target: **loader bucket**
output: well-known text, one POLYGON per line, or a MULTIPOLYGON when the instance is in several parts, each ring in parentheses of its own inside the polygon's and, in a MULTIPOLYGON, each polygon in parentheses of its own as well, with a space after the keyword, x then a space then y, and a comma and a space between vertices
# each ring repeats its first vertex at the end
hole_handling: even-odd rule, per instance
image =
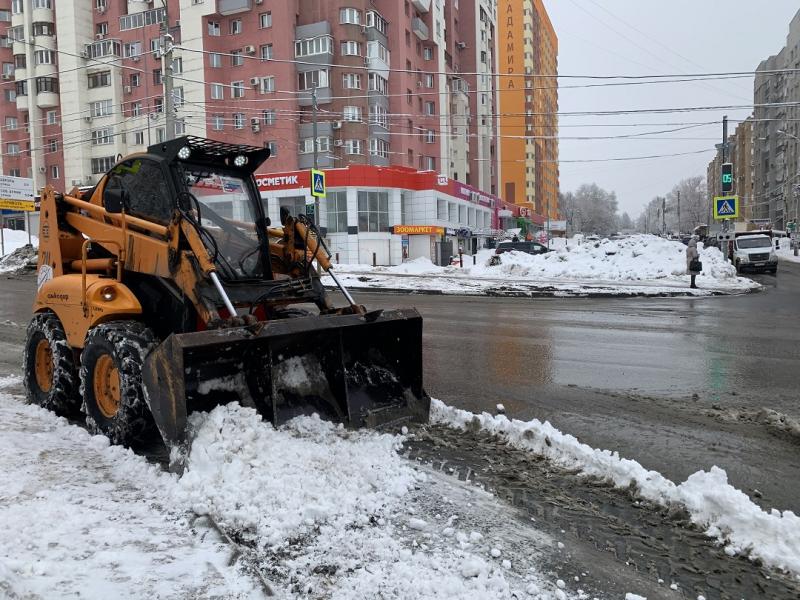
POLYGON ((188 413, 235 401, 256 409, 276 426, 298 415, 317 413, 324 418, 343 423, 352 428, 385 426, 405 421, 427 422, 431 401, 422 388, 422 318, 415 309, 382 311, 369 315, 324 315, 269 321, 255 326, 171 335, 148 356, 142 376, 147 400, 156 425, 168 448, 185 441, 188 413))

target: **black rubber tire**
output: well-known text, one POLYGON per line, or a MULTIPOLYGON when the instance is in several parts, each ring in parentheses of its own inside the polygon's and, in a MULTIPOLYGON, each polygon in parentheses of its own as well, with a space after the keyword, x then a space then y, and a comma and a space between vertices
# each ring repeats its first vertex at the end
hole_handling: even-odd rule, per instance
POLYGON ((87 426, 91 433, 106 435, 113 444, 128 445, 150 428, 152 419, 145 400, 142 379, 142 370, 145 358, 157 344, 157 339, 151 330, 142 323, 134 321, 118 321, 99 325, 89 331, 81 358, 80 379, 80 389, 87 426), (102 355, 110 355, 119 374, 120 384, 120 405, 115 415, 111 417, 104 415, 97 403, 93 383, 95 366, 102 355))
POLYGON ((78 393, 78 376, 74 352, 68 343, 64 329, 58 317, 52 312, 35 314, 28 326, 23 358, 24 385, 28 401, 63 416, 75 414, 80 406, 80 397, 78 393), (46 392, 38 385, 35 365, 37 345, 43 340, 47 340, 53 357, 53 374, 51 388, 46 392))

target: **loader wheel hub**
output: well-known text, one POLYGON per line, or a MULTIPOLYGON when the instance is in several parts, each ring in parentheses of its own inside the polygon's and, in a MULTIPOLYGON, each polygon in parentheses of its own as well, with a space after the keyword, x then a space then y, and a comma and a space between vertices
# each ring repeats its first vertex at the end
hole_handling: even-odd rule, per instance
POLYGON ((98 407, 103 415, 107 418, 111 418, 115 416, 119 410, 121 397, 119 372, 115 365, 112 357, 104 353, 97 361, 94 371, 93 385, 95 397, 98 407))
POLYGON ((35 352, 35 372, 37 384, 42 392, 47 393, 51 390, 53 383, 53 375, 54 371, 52 350, 47 339, 43 339, 38 342, 35 352))

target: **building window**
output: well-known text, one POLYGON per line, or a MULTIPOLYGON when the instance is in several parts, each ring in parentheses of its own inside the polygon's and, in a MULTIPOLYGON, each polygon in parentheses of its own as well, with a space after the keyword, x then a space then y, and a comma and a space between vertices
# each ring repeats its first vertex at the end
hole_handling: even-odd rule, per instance
POLYGON ((90 113, 91 117, 100 117, 109 116, 113 114, 113 109, 112 100, 108 99, 109 100, 103 100, 90 103, 90 113))
POLYGON ((347 218, 347 194, 344 190, 336 192, 328 192, 325 199, 327 206, 327 227, 328 233, 348 233, 347 218))
POLYGON ((350 24, 361 25, 361 13, 358 9, 354 8, 340 8, 340 24, 350 24))
POLYGON ((358 230, 364 232, 389 232, 388 192, 376 192, 358 191, 358 230))
POLYGON ((229 22, 229 31, 230 35, 236 35, 241 34, 243 30, 242 27, 242 19, 234 19, 229 22))
POLYGON ((241 50, 235 50, 230 53, 231 62, 231 66, 242 66, 244 62, 244 58, 241 50))
POLYGON ((369 91, 375 91, 379 93, 384 95, 388 94, 388 79, 387 79, 376 73, 370 72, 368 77, 369 79, 369 91))
POLYGON ((269 141, 266 145, 270 152, 270 156, 272 157, 276 157, 278 153, 278 147, 277 142, 271 141, 269 141))
POLYGON ((259 14, 259 27, 263 29, 272 27, 272 17, 271 12, 267 12, 259 14))
POLYGON ((383 61, 386 65, 390 65, 390 52, 384 45, 376 41, 370 41, 367 45, 367 55, 369 58, 373 58, 383 61))
POLYGON ((161 85, 163 81, 163 77, 161 69, 154 69, 152 72, 154 85, 161 85))
POLYGON ((361 75, 356 73, 344 73, 343 76, 343 89, 361 89, 361 75))
POLYGON ((132 117, 136 117, 142 114, 142 101, 132 102, 130 108, 130 113, 132 117))
POLYGON ((426 74, 425 77, 425 84, 427 88, 433 88, 434 86, 434 75, 432 74, 426 74))
POLYGON ((426 46, 423 50, 423 56, 424 60, 428 61, 433 59, 433 51, 432 47, 426 46))
POLYGON ((361 44, 356 41, 341 41, 341 56, 361 56, 361 44))
POLYGON ((150 41, 150 52, 158 57, 159 52, 161 47, 161 42, 160 38, 152 38, 150 41))
POLYGON ((326 35, 317 37, 300 40, 295 41, 295 57, 309 56, 321 54, 333 54, 333 37, 326 35))
POLYGON ((110 86, 111 84, 111 71, 101 71, 103 72, 92 73, 88 74, 88 85, 89 89, 94 89, 94 88, 110 86))
POLYGON ((215 100, 219 100, 224 99, 224 89, 222 84, 217 83, 210 84, 210 95, 211 99, 215 100))
POLYGON ((261 78, 260 83, 260 94, 275 93, 275 76, 269 76, 261 78))
POLYGON ((18 130, 18 117, 6 116, 5 119, 5 128, 8 130, 18 130))
POLYGON ((276 113, 274 109, 268 109, 263 111, 262 112, 262 121, 265 126, 271 126, 275 124, 276 118, 276 113))
POLYGON ((108 22, 101 22, 96 25, 95 31, 96 35, 100 40, 108 34, 108 22))
POLYGON ((445 222, 448 218, 448 204, 446 200, 441 199, 437 199, 437 219, 445 222))
POLYGON ((426 143, 431 144, 435 143, 436 134, 434 130, 426 130, 424 135, 425 141, 426 143))
POLYGON ((56 53, 51 50, 37 50, 34 54, 35 64, 40 65, 47 64, 49 65, 56 64, 56 53))
POLYGON ((53 110, 51 110, 46 112, 46 121, 47 125, 53 125, 57 124, 57 111, 53 110))
POLYGON ((212 129, 216 131, 222 131, 224 128, 224 116, 219 114, 212 115, 212 129))
POLYGON ((458 221, 461 225, 462 224, 466 225, 466 207, 462 205, 458 205, 458 221))
POLYGON ((358 122, 362 121, 363 117, 362 108, 359 106, 343 106, 343 120, 351 122, 358 122))
POLYGON ((233 113, 233 123, 235 129, 243 129, 245 125, 245 117, 244 113, 233 113))
POLYGON ((139 87, 141 83, 141 78, 139 73, 134 73, 130 75, 130 84, 128 84, 132 87, 139 87))
POLYGON ((210 53, 209 56, 209 63, 210 67, 215 68, 222 68, 222 54, 218 53, 210 53))
POLYGON ((134 132, 134 145, 144 145, 144 132, 143 130, 139 130, 134 132))
POLYGON ((57 165, 52 165, 50 169, 50 178, 53 179, 59 179, 60 177, 60 173, 59 166, 57 165))
POLYGON ((370 119, 369 121, 371 125, 378 125, 388 129, 388 116, 386 108, 380 105, 371 105, 369 110, 370 114, 370 119))
POLYGON ((370 148, 370 155, 374 156, 378 156, 384 158, 388 158, 389 154, 389 143, 384 140, 377 138, 372 138, 369 140, 370 148))
POLYGON ((18 143, 14 142, 15 143, 8 143, 7 146, 7 154, 11 155, 12 156, 16 156, 20 154, 20 147, 18 143))
POLYGON ((235 81, 231 83, 231 98, 242 98, 245 94, 245 90, 244 81, 235 81))
POLYGON ((91 142, 93 146, 101 145, 105 145, 112 144, 114 136, 113 128, 102 128, 104 129, 93 130, 91 133, 91 142))
POLYGON ((32 32, 35 37, 42 36, 46 36, 51 37, 55 35, 55 30, 53 24, 48 22, 35 22, 32 26, 32 32))
POLYGON ((359 155, 363 154, 362 149, 362 140, 356 139, 349 139, 344 142, 345 153, 349 155, 359 155))
POLYGON ((435 115, 435 103, 431 101, 427 101, 426 103, 425 101, 425 114, 431 116, 435 115))
POLYGON ((323 69, 317 70, 298 73, 298 90, 310 90, 315 87, 320 88, 324 88, 329 86, 328 70, 323 69))
POLYGON ((273 56, 273 44, 265 44, 260 46, 260 57, 262 61, 272 60, 273 56))
POLYGON ((59 82, 57 78, 49 77, 36 77, 36 93, 59 93, 59 82))
POLYGON ((220 23, 215 21, 208 21, 208 36, 220 36, 221 32, 220 23))
POLYGON ((123 45, 123 56, 126 58, 139 57, 142 53, 142 44, 138 41, 133 42, 128 42, 123 45))
MULTIPOLYGON (((331 148, 331 138, 326 136, 317 137, 317 152, 330 152, 331 148)), ((301 142, 299 150, 301 154, 313 154, 314 150, 314 143, 313 138, 304 138, 301 142)))
POLYGON ((386 35, 388 31, 388 23, 380 14, 375 11, 368 11, 366 14, 366 27, 373 27, 383 34, 386 35))
POLYGON ((91 159, 91 168, 92 174, 105 174, 114 166, 115 162, 115 156, 106 156, 108 157, 94 158, 91 159))

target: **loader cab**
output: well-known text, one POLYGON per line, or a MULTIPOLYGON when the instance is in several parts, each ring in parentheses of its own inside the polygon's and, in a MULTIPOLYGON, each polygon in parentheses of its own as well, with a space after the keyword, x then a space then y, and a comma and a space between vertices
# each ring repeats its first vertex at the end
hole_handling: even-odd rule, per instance
POLYGON ((189 136, 149 147, 147 153, 132 156, 120 162, 108 173, 103 192, 103 202, 109 212, 125 212, 140 218, 166 225, 177 215, 195 228, 216 265, 221 278, 231 283, 247 281, 272 279, 267 231, 268 222, 252 174, 269 155, 269 149, 223 143, 189 136))

